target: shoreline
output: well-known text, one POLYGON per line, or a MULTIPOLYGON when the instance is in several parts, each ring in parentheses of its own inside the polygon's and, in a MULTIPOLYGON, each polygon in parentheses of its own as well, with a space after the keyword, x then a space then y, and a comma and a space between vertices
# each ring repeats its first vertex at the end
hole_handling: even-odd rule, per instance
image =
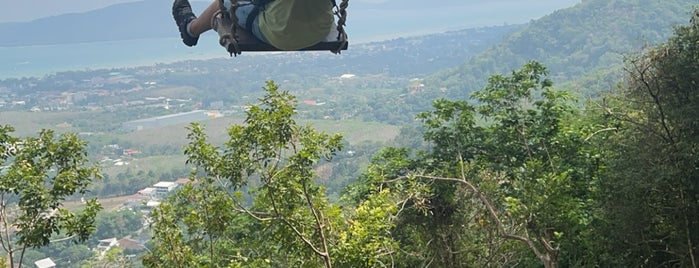
POLYGON ((0 80, 36 77, 42 77, 62 72, 110 69, 129 68, 165 64, 192 59, 201 60, 227 57, 225 51, 214 42, 206 42, 194 48, 185 47, 178 38, 155 38, 153 39, 135 39, 129 40, 50 45, 15 47, 0 47, 0 58, 6 59, 0 67, 0 80))

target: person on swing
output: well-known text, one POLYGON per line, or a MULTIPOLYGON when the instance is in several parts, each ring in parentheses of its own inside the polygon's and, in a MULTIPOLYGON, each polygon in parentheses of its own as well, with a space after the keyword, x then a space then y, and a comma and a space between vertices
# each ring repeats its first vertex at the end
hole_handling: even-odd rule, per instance
MULTIPOLYGON (((297 50, 314 45, 325 39, 333 26, 334 20, 331 0, 269 0, 256 11, 253 4, 239 6, 235 12, 240 27, 252 33, 256 38, 281 50, 297 50)), ((191 47, 196 45, 201 34, 212 29, 211 23, 214 16, 219 9, 219 0, 214 0, 197 18, 195 15, 188 0, 174 0, 172 11, 174 19, 179 29, 180 35, 184 44, 191 47)), ((226 0, 226 5, 230 9, 230 1, 226 0)))

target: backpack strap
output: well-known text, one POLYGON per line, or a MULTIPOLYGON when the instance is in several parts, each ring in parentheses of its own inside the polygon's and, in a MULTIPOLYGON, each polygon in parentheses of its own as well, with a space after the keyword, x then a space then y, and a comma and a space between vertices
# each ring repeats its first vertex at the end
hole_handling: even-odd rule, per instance
POLYGON ((253 7, 250 13, 247 18, 246 23, 246 28, 248 31, 252 31, 253 24, 255 20, 258 16, 261 10, 264 10, 265 6, 270 2, 274 0, 254 0, 252 1, 253 7))

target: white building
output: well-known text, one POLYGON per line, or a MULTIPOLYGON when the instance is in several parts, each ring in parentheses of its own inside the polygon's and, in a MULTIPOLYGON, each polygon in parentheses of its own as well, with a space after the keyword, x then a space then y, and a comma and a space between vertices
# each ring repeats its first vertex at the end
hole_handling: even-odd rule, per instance
POLYGON ((52 258, 46 258, 34 262, 35 266, 38 268, 55 268, 56 266, 56 264, 50 259, 52 258))
POLYGON ((166 182, 162 181, 164 182, 159 182, 154 185, 153 186, 154 189, 155 187, 154 196, 159 197, 163 197, 170 193, 172 191, 178 186, 177 183, 173 182, 166 182))

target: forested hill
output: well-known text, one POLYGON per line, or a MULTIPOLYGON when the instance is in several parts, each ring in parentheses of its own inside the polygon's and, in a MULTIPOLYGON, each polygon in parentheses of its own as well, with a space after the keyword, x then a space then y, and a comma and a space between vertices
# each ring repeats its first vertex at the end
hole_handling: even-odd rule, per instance
POLYGON ((573 7, 557 11, 538 20, 533 21, 506 39, 503 43, 472 58, 462 66, 437 73, 428 80, 432 84, 449 88, 449 98, 465 98, 468 93, 483 87, 489 75, 497 73, 506 73, 517 68, 527 61, 534 60, 544 63, 556 83, 565 83, 573 89, 587 95, 607 89, 618 80, 624 56, 649 44, 654 44, 664 41, 672 34, 674 26, 688 23, 693 6, 697 2, 693 0, 586 0, 573 7))

